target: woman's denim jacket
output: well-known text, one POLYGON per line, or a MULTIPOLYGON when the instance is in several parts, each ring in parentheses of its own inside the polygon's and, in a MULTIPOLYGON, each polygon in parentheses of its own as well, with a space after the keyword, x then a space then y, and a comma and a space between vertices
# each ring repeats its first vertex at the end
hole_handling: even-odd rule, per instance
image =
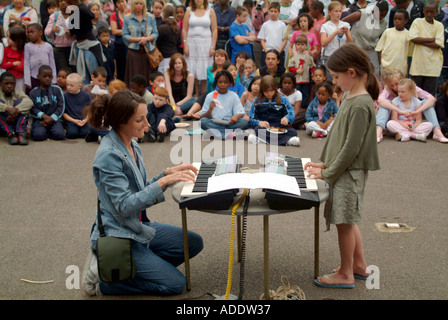
POLYGON ((154 40, 145 44, 150 53, 155 49, 155 44, 159 34, 154 16, 151 14, 143 15, 143 18, 141 22, 139 22, 134 12, 131 16, 127 15, 125 16, 123 25, 122 30, 122 37, 124 42, 130 49, 137 50, 140 48, 138 42, 131 42, 129 41, 131 37, 143 37, 145 34, 145 24, 146 26, 146 37, 153 36, 154 40))
MULTIPOLYGON (((151 180, 147 180, 141 150, 137 142, 131 140, 136 160, 135 162, 117 133, 112 129, 102 140, 100 146, 97 151, 93 165, 93 178, 98 190, 98 196, 100 203, 101 216, 106 235, 116 237, 133 239, 141 243, 148 243, 155 236, 155 229, 140 222, 147 220, 145 209, 165 200, 163 191, 156 181, 164 176, 164 171, 151 180)), ((96 219, 91 235, 91 240, 97 240, 99 236, 96 219)))

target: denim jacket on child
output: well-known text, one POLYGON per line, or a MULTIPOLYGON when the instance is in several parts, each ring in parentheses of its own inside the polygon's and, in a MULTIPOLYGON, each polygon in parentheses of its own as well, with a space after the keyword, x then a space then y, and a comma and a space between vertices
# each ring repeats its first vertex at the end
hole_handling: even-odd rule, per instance
MULTIPOLYGON (((141 243, 148 243, 155 236, 155 229, 140 222, 147 221, 145 209, 165 200, 163 191, 156 181, 165 175, 164 171, 151 180, 147 180, 142 153, 138 143, 132 140, 132 145, 135 155, 136 163, 117 133, 113 129, 102 140, 100 146, 97 151, 93 165, 93 173, 94 181, 97 187, 102 220, 106 235, 110 236, 133 239, 141 243)), ((96 222, 91 235, 91 240, 98 240, 99 234, 96 222)))
POLYGON ((306 122, 317 121, 325 122, 329 120, 331 116, 335 117, 338 111, 338 108, 336 104, 333 99, 329 98, 324 108, 323 112, 322 119, 319 119, 318 113, 318 109, 317 108, 319 105, 318 97, 316 96, 308 106, 307 108, 306 115, 306 122))

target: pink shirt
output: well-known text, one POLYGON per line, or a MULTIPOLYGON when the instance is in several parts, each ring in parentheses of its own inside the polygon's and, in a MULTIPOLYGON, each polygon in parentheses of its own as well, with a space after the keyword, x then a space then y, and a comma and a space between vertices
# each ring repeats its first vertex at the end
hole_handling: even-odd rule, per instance
POLYGON ((295 40, 298 35, 305 35, 308 39, 309 49, 312 50, 313 50, 314 46, 319 46, 319 44, 317 41, 315 34, 311 32, 307 34, 304 34, 299 30, 293 32, 290 42, 295 43, 295 40))
POLYGON ((68 31, 68 27, 67 29, 64 18, 61 13, 59 13, 57 18, 56 25, 55 22, 55 15, 54 13, 50 15, 48 23, 44 31, 44 33, 47 38, 54 39, 53 43, 55 47, 71 47, 73 40, 74 42, 75 36, 67 36, 69 35, 65 34, 62 36, 55 36, 52 30, 53 26, 63 27, 65 31, 68 31))

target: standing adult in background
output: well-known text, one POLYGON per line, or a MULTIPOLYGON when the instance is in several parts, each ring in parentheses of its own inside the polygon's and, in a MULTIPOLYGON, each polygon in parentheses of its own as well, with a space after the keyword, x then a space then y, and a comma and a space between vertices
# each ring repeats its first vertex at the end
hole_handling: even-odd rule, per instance
POLYGON ((38 23, 38 16, 36 11, 33 7, 25 5, 25 0, 12 0, 13 8, 7 9, 4 14, 3 21, 3 30, 5 35, 7 35, 8 27, 11 22, 15 21, 19 21, 26 25, 33 23, 38 23))
POLYGON ((188 70, 194 74, 195 78, 195 85, 196 93, 205 93, 206 89, 207 69, 212 63, 212 58, 214 54, 218 35, 217 28, 216 15, 213 9, 208 7, 208 0, 190 0, 190 7, 185 14, 182 33, 182 37, 184 46, 184 54, 187 60, 188 70), (201 81, 201 87, 199 92, 199 81, 201 81))
POLYGON ((68 5, 67 10, 71 16, 77 17, 74 12, 78 10, 79 21, 72 21, 69 17, 69 23, 72 23, 69 28, 71 34, 75 36, 76 40, 72 44, 70 56, 70 65, 76 65, 77 74, 78 72, 83 79, 83 84, 87 84, 90 83, 93 72, 98 66, 103 66, 106 59, 102 51, 101 44, 92 32, 93 27, 92 22, 94 15, 87 7, 86 5, 78 0, 67 0, 68 5))
POLYGON ((216 46, 216 49, 225 49, 225 45, 229 38, 229 32, 231 24, 235 21, 235 10, 228 5, 229 0, 218 0, 219 5, 215 5, 214 8, 216 15, 218 30, 218 38, 216 46))
POLYGON ((124 21, 122 34, 124 42, 128 47, 126 59, 125 76, 125 84, 129 87, 130 81, 134 75, 141 74, 145 76, 148 80, 151 71, 149 61, 146 53, 145 46, 150 53, 155 49, 155 42, 158 37, 158 32, 155 19, 153 15, 147 12, 146 5, 144 0, 132 0, 130 10, 130 14, 125 16, 124 21))
POLYGON ((130 10, 127 6, 126 0, 114 0, 114 5, 116 10, 110 17, 110 25, 111 33, 115 38, 114 42, 115 52, 115 56, 117 68, 117 79, 124 81, 124 75, 125 71, 126 59, 127 47, 123 40, 122 34, 123 30, 122 29, 124 21, 124 17, 128 14, 130 10))

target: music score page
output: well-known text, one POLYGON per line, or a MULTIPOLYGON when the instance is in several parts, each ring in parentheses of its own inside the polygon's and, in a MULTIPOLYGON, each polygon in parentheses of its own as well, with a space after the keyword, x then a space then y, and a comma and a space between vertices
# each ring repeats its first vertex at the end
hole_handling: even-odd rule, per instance
POLYGON ((262 172, 256 173, 231 173, 214 176, 208 178, 207 193, 212 193, 232 189, 271 189, 300 196, 300 189, 295 178, 287 175, 274 173, 262 172))

